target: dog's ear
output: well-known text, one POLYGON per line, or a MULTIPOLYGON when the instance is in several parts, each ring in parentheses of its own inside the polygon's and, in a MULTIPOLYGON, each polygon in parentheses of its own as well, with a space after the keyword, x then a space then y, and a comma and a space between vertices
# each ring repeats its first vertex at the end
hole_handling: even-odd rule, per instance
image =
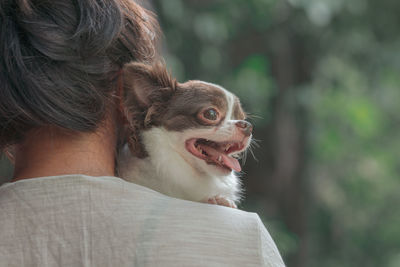
POLYGON ((125 131, 126 139, 132 154, 139 158, 143 158, 147 156, 147 152, 145 150, 141 140, 140 132, 145 129, 153 125, 153 118, 158 114, 162 114, 165 108, 168 104, 168 100, 172 97, 177 87, 177 83, 168 72, 164 63, 159 62, 152 65, 140 63, 130 63, 124 66, 123 73, 123 89, 121 110, 125 119, 125 131))
POLYGON ((166 68, 165 64, 161 62, 158 62, 151 65, 142 63, 130 63, 125 66, 123 71, 124 91, 125 101, 138 105, 141 109, 147 109, 154 103, 168 100, 172 95, 176 89, 177 83, 175 79, 171 77, 166 68))

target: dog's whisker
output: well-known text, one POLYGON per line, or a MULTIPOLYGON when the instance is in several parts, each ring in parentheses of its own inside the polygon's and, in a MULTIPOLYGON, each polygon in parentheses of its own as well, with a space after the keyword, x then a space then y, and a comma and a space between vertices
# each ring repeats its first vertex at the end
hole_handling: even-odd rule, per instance
POLYGON ((244 165, 245 165, 247 158, 247 152, 248 154, 247 150, 243 152, 242 163, 244 165))
POLYGON ((258 160, 255 155, 253 151, 253 147, 249 147, 249 149, 248 149, 252 155, 255 161, 258 162, 258 160))
POLYGON ((249 145, 249 147, 254 148, 254 147, 256 148, 260 148, 260 143, 259 145, 260 140, 256 140, 255 139, 251 140, 251 141, 249 145))
POLYGON ((248 113, 246 114, 248 119, 264 119, 262 116, 254 114, 248 113))

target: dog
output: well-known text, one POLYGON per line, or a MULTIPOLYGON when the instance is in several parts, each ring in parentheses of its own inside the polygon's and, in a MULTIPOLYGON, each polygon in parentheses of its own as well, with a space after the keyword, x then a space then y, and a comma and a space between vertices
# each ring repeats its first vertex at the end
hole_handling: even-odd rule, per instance
POLYGON ((180 83, 171 77, 163 63, 159 63, 150 65, 141 63, 128 63, 123 70, 123 112, 126 123, 124 134, 128 145, 121 150, 118 160, 119 165, 118 170, 121 177, 126 180, 152 189, 173 197, 188 200, 216 204, 236 208, 242 194, 241 183, 237 173, 242 171, 238 159, 251 143, 253 126, 246 120, 246 115, 242 109, 239 99, 233 94, 220 86, 210 83, 196 80, 180 83))

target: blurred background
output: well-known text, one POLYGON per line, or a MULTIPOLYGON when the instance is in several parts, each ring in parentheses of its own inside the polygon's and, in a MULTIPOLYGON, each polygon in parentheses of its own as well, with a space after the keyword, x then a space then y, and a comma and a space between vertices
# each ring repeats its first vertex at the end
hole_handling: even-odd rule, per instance
MULTIPOLYGON (((400 0, 232 0, 154 0, 145 2, 157 13, 164 34, 163 49, 167 64, 179 81, 199 79, 219 84, 238 95, 255 126, 254 135, 259 146, 254 149, 254 158, 250 154, 245 164, 243 181, 246 189, 245 200, 240 208, 259 214, 270 232, 289 267, 377 266, 400 267, 400 58, 400 0)), ((0 167, 2 180, 10 178, 11 166, 3 160, 0 167)))

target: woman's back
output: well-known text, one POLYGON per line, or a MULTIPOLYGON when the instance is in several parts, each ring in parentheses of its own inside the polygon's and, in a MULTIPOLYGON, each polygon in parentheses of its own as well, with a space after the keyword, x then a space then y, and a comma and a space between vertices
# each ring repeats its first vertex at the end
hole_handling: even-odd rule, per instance
POLYGON ((127 182, 115 177, 95 177, 79 175, 66 175, 64 176, 29 179, 3 185, 0 189, 0 254, 1 264, 9 266, 199 266, 283 266, 283 262, 271 238, 256 214, 214 205, 203 204, 180 200, 168 197, 146 188, 127 182))

